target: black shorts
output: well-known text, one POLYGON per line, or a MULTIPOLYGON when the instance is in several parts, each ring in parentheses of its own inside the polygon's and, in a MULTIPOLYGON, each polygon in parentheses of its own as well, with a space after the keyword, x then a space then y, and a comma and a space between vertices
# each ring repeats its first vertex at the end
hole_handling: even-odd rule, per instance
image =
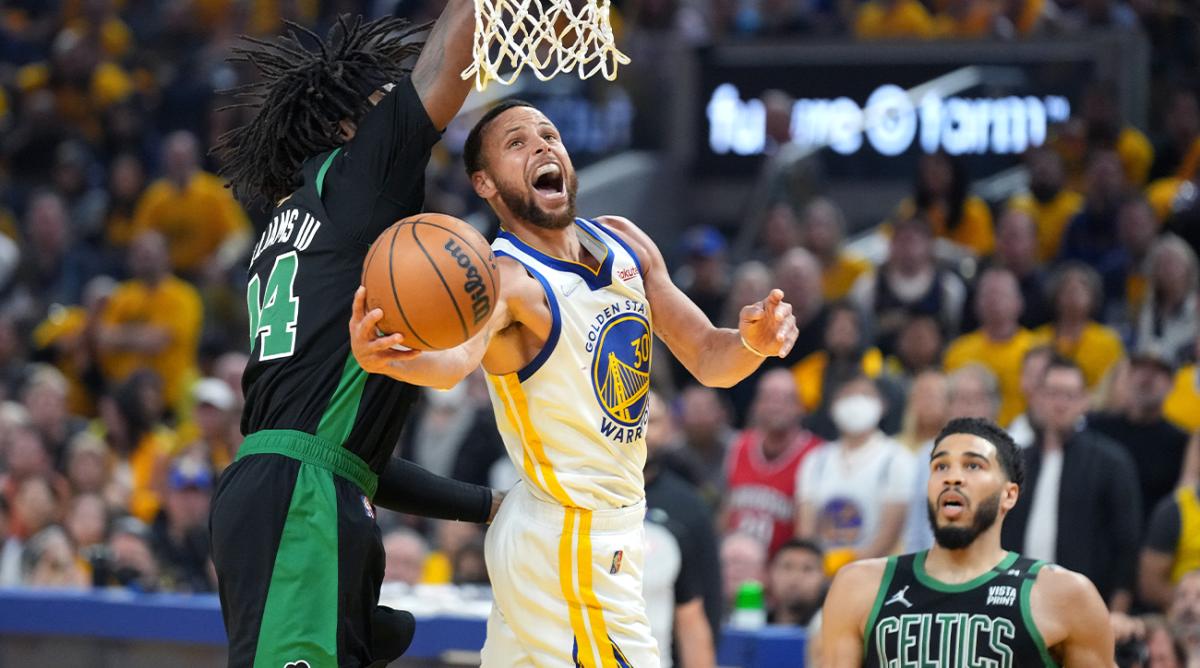
POLYGON ((223 474, 213 500, 210 521, 212 553, 217 576, 222 612, 229 643, 229 666, 240 668, 328 667, 367 666, 376 660, 372 627, 385 566, 382 542, 369 495, 373 495, 376 481, 366 464, 345 449, 301 432, 277 430, 252 433, 243 445, 238 458, 223 474))

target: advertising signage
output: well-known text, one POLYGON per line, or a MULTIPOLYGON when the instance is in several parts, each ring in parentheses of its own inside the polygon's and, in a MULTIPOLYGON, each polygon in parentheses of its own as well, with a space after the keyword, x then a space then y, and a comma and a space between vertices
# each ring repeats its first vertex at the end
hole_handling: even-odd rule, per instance
POLYGON ((838 58, 808 59, 799 51, 794 59, 779 51, 770 58, 728 58, 716 50, 703 57, 693 121, 697 171, 711 175, 744 175, 754 171, 775 142, 768 134, 768 107, 763 94, 773 90, 787 94, 786 106, 771 123, 788 128, 792 143, 804 151, 819 152, 825 172, 831 177, 894 178, 913 169, 920 154, 942 150, 962 158, 972 173, 981 176, 1013 166, 1027 148, 1040 145, 1052 136, 1054 125, 1067 120, 1086 87, 1097 78, 1096 64, 1086 52, 1074 58, 1006 58, 1004 50, 963 51, 961 60, 935 49, 894 50, 893 57, 882 57, 868 45, 843 50, 838 58))

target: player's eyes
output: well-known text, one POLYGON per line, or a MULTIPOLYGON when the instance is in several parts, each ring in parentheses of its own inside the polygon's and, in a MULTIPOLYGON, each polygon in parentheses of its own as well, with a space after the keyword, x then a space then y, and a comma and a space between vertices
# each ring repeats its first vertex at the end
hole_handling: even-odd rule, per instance
POLYGON ((515 148, 520 146, 524 144, 522 140, 514 140, 509 143, 508 148, 515 148))
POLYGON ((543 135, 543 138, 547 140, 547 141, 554 142, 558 140, 558 136, 551 134, 545 134, 547 135, 543 135))

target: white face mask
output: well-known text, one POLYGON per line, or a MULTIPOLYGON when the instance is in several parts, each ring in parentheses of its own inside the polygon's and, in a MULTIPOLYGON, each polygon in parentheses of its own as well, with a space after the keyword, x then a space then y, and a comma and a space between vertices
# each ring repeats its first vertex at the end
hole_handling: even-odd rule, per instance
POLYGON ((842 435, 858 435, 872 431, 877 427, 882 416, 883 408, 881 400, 872 396, 859 394, 844 397, 836 401, 831 408, 831 418, 842 435))

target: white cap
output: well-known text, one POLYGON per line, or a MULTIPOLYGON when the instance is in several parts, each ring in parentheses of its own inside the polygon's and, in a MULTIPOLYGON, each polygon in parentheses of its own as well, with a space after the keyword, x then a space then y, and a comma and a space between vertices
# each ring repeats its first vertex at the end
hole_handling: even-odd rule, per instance
POLYGON ((196 404, 209 404, 223 411, 231 410, 234 406, 235 397, 232 391, 224 381, 212 377, 199 380, 194 387, 193 396, 196 404))

